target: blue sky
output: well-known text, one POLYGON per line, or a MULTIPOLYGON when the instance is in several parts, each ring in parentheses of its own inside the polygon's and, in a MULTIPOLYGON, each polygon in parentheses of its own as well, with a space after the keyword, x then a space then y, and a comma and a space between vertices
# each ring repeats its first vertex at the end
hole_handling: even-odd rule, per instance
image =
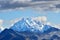
MULTIPOLYGON (((34 10, 35 9, 27 8, 29 9, 20 10, 16 10, 10 11, 0 12, 0 19, 4 20, 4 21, 8 21, 9 23, 9 21, 17 18, 26 17, 35 17, 42 16, 46 16, 47 17, 47 21, 50 22, 57 24, 60 24, 60 13, 49 12, 45 12, 45 13, 34 10)), ((10 24, 6 22, 3 24, 7 26, 9 26, 6 24, 10 24)))
POLYGON ((32 17, 45 16, 47 17, 47 21, 55 24, 60 24, 60 1, 58 0, 57 1, 53 0, 42 0, 44 1, 40 0, 7 0, 3 1, 5 0, 0 0, 0 20, 3 20, 4 21, 2 25, 2 26, 6 27, 10 26, 10 22, 9 24, 10 20, 13 20, 17 18, 26 17, 32 17), (23 8, 22 10, 20 9, 23 8), (56 2, 56 3, 55 4, 55 2, 56 2), (10 10, 12 11, 9 11, 10 10))

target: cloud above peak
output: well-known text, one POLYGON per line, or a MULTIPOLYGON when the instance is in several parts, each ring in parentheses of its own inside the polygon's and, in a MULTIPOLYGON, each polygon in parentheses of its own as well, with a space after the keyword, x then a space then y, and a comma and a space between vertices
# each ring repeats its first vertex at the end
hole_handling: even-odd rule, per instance
POLYGON ((0 0, 0 10, 4 10, 13 9, 20 9, 21 7, 24 8, 30 7, 31 8, 42 11, 53 11, 60 10, 60 0, 0 0))
POLYGON ((4 21, 1 19, 0 20, 0 27, 2 25, 4 21))
POLYGON ((42 22, 46 22, 47 21, 47 17, 45 16, 40 16, 42 17, 39 16, 37 17, 35 17, 31 19, 36 20, 42 22))
POLYGON ((4 20, 0 19, 0 27, 1 31, 4 30, 3 26, 4 20))

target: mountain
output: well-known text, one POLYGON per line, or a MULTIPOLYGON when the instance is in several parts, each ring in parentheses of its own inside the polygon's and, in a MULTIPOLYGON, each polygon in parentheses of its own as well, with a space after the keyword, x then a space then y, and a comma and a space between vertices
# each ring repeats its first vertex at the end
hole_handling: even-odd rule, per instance
POLYGON ((0 32, 1 34, 1 30, 0 28, 0 32))
POLYGON ((19 35, 14 31, 10 29, 6 29, 0 33, 0 40, 25 40, 25 38, 21 35, 19 35))
POLYGON ((34 32, 40 31, 44 31, 42 30, 43 28, 43 23, 42 25, 40 24, 36 24, 38 23, 33 20, 29 18, 23 19, 25 18, 22 19, 13 25, 11 29, 12 29, 19 32, 22 31, 36 31, 34 32))
MULTIPOLYGON (((50 29, 53 29, 54 31, 54 27, 53 27, 49 25, 43 24, 41 22, 28 18, 24 18, 26 19, 22 18, 21 20, 14 24, 11 28, 11 29, 19 32, 23 31, 27 31, 36 32, 41 32, 42 33, 49 30, 50 29)), ((56 29, 56 28, 55 27, 55 29, 56 29)), ((58 30, 58 29, 57 28, 57 30, 58 30)), ((51 31, 52 30, 50 30, 50 31, 51 31)))
MULTIPOLYGON (((60 29, 55 28, 49 25, 46 25, 45 23, 45 25, 42 23, 38 21, 30 19, 31 18, 25 18, 27 19, 22 18, 21 20, 14 24, 11 28, 13 30, 17 32, 22 35, 22 34, 26 36, 24 37, 29 37, 31 39, 30 37, 33 36, 31 37, 36 37, 37 40, 38 38, 39 40, 39 36, 41 40, 43 40, 43 38, 47 38, 46 40, 50 40, 51 38, 50 34, 51 35, 57 35, 55 34, 59 35, 60 33, 60 29), (59 32, 59 33, 58 34, 58 32, 59 32), (37 35, 38 36, 36 36, 36 35, 37 35), (48 37, 46 37, 46 36, 47 36, 48 37), (49 38, 49 36, 50 36, 50 37, 49 38)), ((35 40, 36 39, 34 39, 34 40, 35 40)), ((59 38, 59 40, 60 40, 60 39, 59 38)))
POLYGON ((15 23, 10 29, 6 29, 1 32, 0 35, 0 40, 60 40, 60 29, 55 28, 50 25, 44 24, 39 21, 31 19, 32 18, 22 18, 22 19, 15 23))
POLYGON ((0 34, 4 29, 4 28, 0 26, 0 34))

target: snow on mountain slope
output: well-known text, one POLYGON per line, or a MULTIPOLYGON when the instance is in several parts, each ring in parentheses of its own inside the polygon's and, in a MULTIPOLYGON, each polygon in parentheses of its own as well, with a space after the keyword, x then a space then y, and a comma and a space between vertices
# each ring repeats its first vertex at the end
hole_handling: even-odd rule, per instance
POLYGON ((52 40, 50 39, 54 40, 56 38, 58 40, 60 40, 60 30, 56 28, 51 25, 45 24, 43 22, 29 18, 22 18, 22 19, 15 23, 11 28, 7 29, 5 29, 5 30, 1 32, 0 37, 1 37, 0 40, 5 40, 3 39, 8 40, 6 39, 10 40, 12 37, 12 40, 18 40, 16 39, 21 40, 25 40, 23 39, 30 40, 52 40), (54 35, 58 37, 57 38, 55 37, 54 36, 54 35), (7 36, 7 34, 8 34, 8 35, 7 36), (5 37, 2 37, 3 36, 5 37), (8 38, 8 36, 9 36, 9 37, 8 38), (13 37, 14 37, 14 38, 13 39, 13 37), (28 38, 27 39, 27 37, 28 37, 28 38))
POLYGON ((52 27, 49 25, 44 24, 39 21, 37 23, 37 21, 30 18, 22 18, 22 19, 14 24, 11 28, 12 29, 19 32, 22 31, 30 31, 37 32, 38 31, 43 32, 49 29, 50 28, 52 27))
POLYGON ((58 29, 60 29, 60 26, 55 24, 53 24, 52 27, 54 27, 58 29))
POLYGON ((4 28, 0 26, 0 31, 1 33, 4 29, 4 28))

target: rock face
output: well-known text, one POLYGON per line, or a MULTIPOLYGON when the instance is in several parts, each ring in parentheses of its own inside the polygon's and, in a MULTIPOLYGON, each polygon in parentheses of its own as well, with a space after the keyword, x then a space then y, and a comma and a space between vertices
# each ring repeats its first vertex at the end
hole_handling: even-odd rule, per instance
POLYGON ((44 24, 38 21, 30 19, 31 18, 25 18, 27 19, 22 18, 22 19, 14 24, 10 29, 6 29, 0 33, 0 40, 60 40, 60 29, 55 28, 49 25, 44 24))
POLYGON ((4 31, 0 33, 0 40, 25 40, 25 38, 21 35, 19 35, 14 31, 10 29, 5 29, 4 31))

